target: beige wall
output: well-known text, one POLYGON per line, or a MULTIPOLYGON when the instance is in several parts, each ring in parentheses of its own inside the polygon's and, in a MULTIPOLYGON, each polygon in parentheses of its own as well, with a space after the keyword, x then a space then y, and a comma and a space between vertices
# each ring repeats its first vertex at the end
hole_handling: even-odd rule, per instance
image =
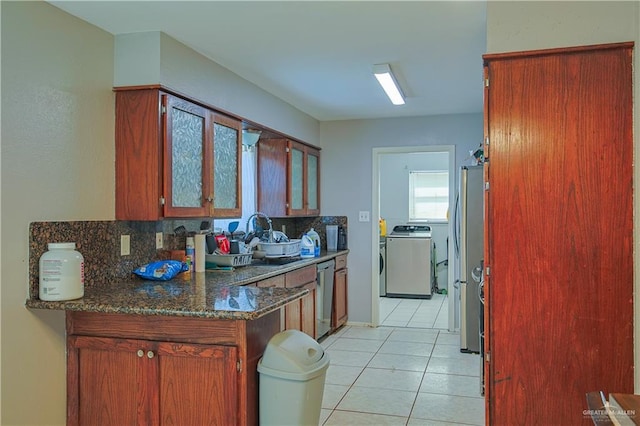
POLYGON ((28 227, 30 222, 44 220, 112 220, 114 216, 114 106, 112 90, 113 72, 113 36, 72 17, 43 2, 3 2, 1 6, 2 65, 1 82, 2 101, 1 191, 2 199, 1 222, 2 229, 1 308, 1 367, 2 425, 28 425, 64 424, 66 403, 64 317, 61 312, 28 310, 24 307, 28 285, 28 227))
MULTIPOLYGON (((43 2, 13 2, 1 1, 0 5, 2 41, 2 68, 1 225, 2 229, 1 308, 1 389, 2 410, 0 420, 1 425, 24 425, 65 424, 65 362, 63 314, 59 312, 31 311, 24 308, 28 284, 28 226, 30 222, 44 220, 111 220, 114 215, 114 121, 113 98, 114 40, 111 35, 74 18, 43 2)), ((536 49, 538 44, 553 35, 548 43, 560 45, 609 41, 619 31, 638 44, 638 3, 628 3, 611 8, 611 3, 575 3, 576 9, 567 9, 565 4, 544 2, 545 10, 532 3, 497 2, 488 8, 488 44, 490 51, 536 49), (587 35, 580 31, 585 21, 591 25, 587 35), (615 12, 615 20, 601 19, 615 12)), ((640 69, 636 55, 636 70, 640 69)))
POLYGON ((114 81, 116 86, 132 86, 158 83, 182 93, 189 94, 196 99, 223 111, 247 118, 260 125, 283 133, 312 144, 318 144, 319 134, 319 122, 315 119, 214 62, 167 35, 159 32, 143 32, 115 36, 115 71, 114 81))
MULTIPOLYGON (((640 56, 640 1, 616 2, 609 1, 593 2, 538 2, 534 1, 512 2, 493 1, 488 3, 487 12, 487 51, 491 53, 528 50, 629 41, 635 41, 634 58, 634 106, 635 186, 634 194, 636 223, 635 228, 635 295, 639 292, 638 267, 640 263, 639 244, 640 240, 637 230, 637 219, 640 215, 639 199, 640 175, 637 149, 640 132, 640 108, 638 104, 640 97, 640 56)), ((636 295, 634 304, 635 308, 635 322, 634 326, 635 340, 635 392, 640 393, 640 342, 640 317, 639 300, 636 295)))

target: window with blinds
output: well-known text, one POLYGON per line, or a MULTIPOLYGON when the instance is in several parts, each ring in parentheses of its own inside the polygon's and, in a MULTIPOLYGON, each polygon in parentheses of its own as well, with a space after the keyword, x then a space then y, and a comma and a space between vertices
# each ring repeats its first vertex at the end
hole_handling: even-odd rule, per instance
POLYGON ((447 215, 449 203, 449 173, 445 170, 439 171, 409 171, 409 221, 447 221, 447 215))

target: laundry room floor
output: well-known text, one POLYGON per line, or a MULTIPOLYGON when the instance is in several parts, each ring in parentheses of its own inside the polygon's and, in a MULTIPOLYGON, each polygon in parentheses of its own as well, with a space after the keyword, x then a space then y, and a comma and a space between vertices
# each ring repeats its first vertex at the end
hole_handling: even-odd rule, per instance
POLYGON ((480 355, 460 353, 459 334, 447 332, 447 299, 445 295, 435 295, 431 300, 381 298, 380 313, 381 327, 375 328, 348 325, 320 342, 331 359, 326 377, 320 425, 352 425, 357 424, 380 425, 484 425, 484 399, 479 390, 480 355))

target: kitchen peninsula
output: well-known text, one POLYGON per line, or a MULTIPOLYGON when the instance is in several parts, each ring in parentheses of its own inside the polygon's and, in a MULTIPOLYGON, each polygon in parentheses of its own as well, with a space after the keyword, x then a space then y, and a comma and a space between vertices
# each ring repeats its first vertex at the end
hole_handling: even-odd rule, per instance
POLYGON ((182 424, 229 424, 250 425, 258 423, 258 383, 257 364, 270 338, 282 329, 280 308, 299 300, 309 293, 307 288, 261 287, 260 283, 268 283, 281 276, 296 276, 297 271, 315 267, 315 263, 344 255, 348 252, 322 252, 321 257, 277 265, 256 261, 251 265, 230 271, 181 274, 169 281, 146 281, 135 278, 87 286, 83 299, 48 303, 31 297, 26 304, 28 308, 65 310, 67 338, 67 424, 165 424, 179 419, 182 424))

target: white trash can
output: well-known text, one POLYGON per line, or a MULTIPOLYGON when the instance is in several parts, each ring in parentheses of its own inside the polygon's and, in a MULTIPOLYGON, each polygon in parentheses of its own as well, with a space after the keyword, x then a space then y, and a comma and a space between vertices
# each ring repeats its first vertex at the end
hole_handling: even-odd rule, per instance
POLYGON ((259 379, 259 415, 260 425, 310 425, 317 426, 320 418, 326 372, 329 365, 329 358, 320 344, 306 334, 296 330, 286 330, 273 336, 268 343, 263 355, 259 361, 257 369, 260 374, 259 379))

